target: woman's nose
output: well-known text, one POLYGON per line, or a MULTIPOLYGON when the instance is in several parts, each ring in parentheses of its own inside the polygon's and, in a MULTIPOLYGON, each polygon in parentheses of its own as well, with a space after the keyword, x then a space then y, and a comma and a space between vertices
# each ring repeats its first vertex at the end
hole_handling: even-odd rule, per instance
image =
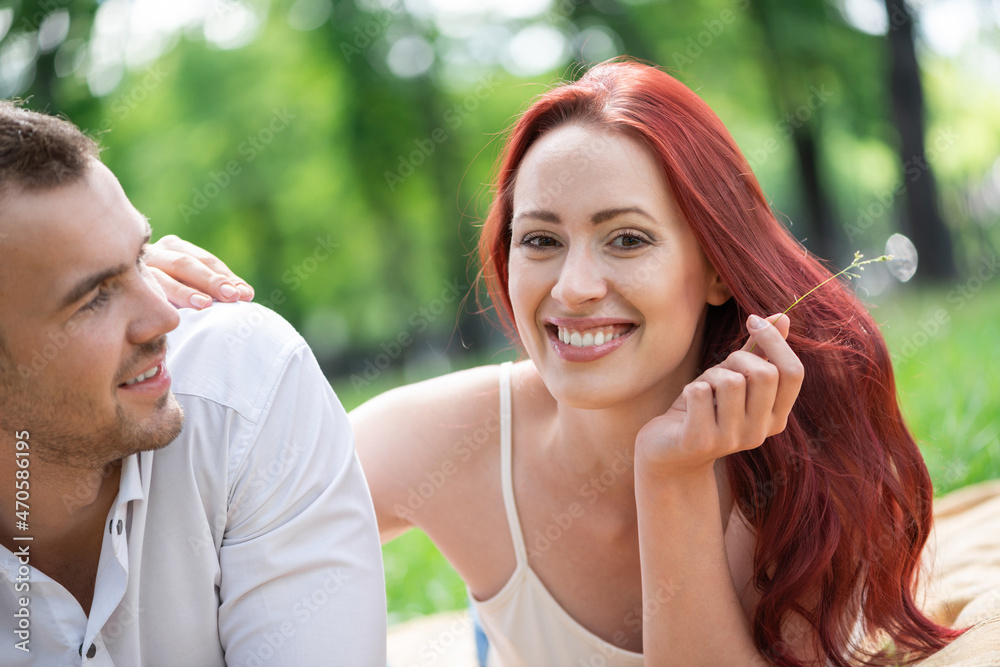
POLYGON ((561 266, 559 276, 551 292, 553 298, 569 308, 574 308, 590 301, 599 300, 607 294, 608 288, 604 273, 605 268, 589 247, 579 245, 569 249, 561 266))

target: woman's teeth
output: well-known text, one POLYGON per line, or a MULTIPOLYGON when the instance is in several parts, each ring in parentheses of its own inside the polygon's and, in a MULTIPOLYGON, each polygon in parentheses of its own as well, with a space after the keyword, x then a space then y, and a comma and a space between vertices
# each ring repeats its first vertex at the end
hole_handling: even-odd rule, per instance
POLYGON ((159 365, 158 365, 130 380, 125 383, 126 386, 130 386, 142 381, 147 380, 153 377, 158 373, 159 369, 159 365))
POLYGON ((598 346, 622 336, 622 332, 613 327, 600 328, 581 331, 558 327, 558 337, 561 342, 576 347, 583 347, 598 346))

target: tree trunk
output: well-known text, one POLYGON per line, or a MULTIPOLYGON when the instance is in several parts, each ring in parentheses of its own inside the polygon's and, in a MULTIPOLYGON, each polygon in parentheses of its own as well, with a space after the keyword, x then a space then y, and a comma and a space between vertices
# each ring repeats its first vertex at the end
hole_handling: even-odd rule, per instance
POLYGON ((768 2, 759 1, 752 4, 752 14, 761 29, 765 75, 770 85, 777 114, 781 117, 794 149, 799 168, 798 175, 801 198, 800 220, 804 225, 791 227, 791 231, 810 252, 824 259, 837 260, 838 238, 831 220, 829 199, 821 173, 821 147, 818 140, 818 107, 803 121, 795 117, 795 110, 801 107, 803 92, 795 86, 793 72, 804 66, 801 55, 793 51, 788 51, 784 41, 776 34, 772 13, 778 10, 768 2))
POLYGON ((808 238, 800 239, 809 250, 821 258, 833 260, 837 259, 837 246, 830 214, 831 208, 820 175, 819 148, 813 130, 812 124, 805 124, 795 130, 792 138, 800 168, 800 179, 803 204, 812 232, 808 238))
POLYGON ((945 280, 954 277, 956 273, 951 236, 940 215, 935 178, 926 158, 924 138, 924 112, 921 79, 914 46, 912 18, 904 0, 886 0, 889 22, 888 42, 890 53, 890 87, 895 118, 900 138, 899 149, 906 195, 905 213, 901 218, 901 228, 912 240, 918 252, 920 268, 918 276, 926 279, 945 280))

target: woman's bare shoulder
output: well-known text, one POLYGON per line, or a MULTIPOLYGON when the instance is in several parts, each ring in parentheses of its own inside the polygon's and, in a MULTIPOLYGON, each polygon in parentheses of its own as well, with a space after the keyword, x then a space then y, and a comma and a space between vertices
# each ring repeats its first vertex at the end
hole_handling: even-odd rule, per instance
POLYGON ((470 486, 486 475, 484 462, 492 462, 493 457, 483 455, 496 451, 500 427, 499 385, 500 366, 485 366, 457 372, 394 389, 370 400, 350 413, 358 454, 370 486, 383 539, 390 539, 412 525, 423 526, 437 514, 437 506, 447 507, 470 486), (433 487, 433 493, 420 493, 424 489, 433 487), (420 497, 411 497, 415 491, 420 497))
POLYGON ((391 431, 402 431, 425 440, 436 440, 438 434, 448 432, 475 422, 481 416, 499 410, 499 366, 481 366, 448 374, 390 390, 368 401, 351 412, 350 417, 355 428, 373 429, 380 432, 391 431))

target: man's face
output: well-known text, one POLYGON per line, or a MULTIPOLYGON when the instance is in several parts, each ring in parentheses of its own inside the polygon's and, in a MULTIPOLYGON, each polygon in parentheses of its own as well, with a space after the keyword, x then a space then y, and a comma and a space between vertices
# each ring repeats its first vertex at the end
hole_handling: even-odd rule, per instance
POLYGON ((149 238, 149 223, 129 202, 115 177, 104 165, 94 159, 83 180, 48 191, 5 195, 0 215, 0 325, 10 356, 0 374, 0 422, 5 432, 29 430, 33 453, 48 462, 69 467, 94 469, 133 453, 165 446, 179 434, 184 414, 170 391, 170 378, 165 366, 166 335, 180 320, 142 263, 143 248, 149 238))

